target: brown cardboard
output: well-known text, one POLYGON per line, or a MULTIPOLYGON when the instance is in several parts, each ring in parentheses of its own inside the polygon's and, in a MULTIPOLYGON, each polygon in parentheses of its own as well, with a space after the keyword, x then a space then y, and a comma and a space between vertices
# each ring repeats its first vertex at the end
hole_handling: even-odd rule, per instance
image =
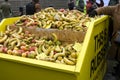
POLYGON ((43 37, 44 36, 49 37, 47 38, 52 38, 52 33, 53 33, 57 35, 58 40, 65 42, 83 42, 85 35, 86 32, 80 31, 64 30, 53 29, 49 29, 35 28, 24 28, 24 30, 27 30, 33 33, 37 36, 43 37))
MULTIPOLYGON (((59 40, 63 42, 69 42, 67 43, 76 42, 83 42, 86 32, 80 31, 66 30, 51 29, 47 29, 37 28, 23 27, 22 26, 23 30, 28 31, 36 35, 37 36, 41 37, 45 36, 49 38, 53 38, 52 33, 56 34, 56 35, 58 39, 59 40)), ((18 27, 12 27, 12 29, 16 29, 18 27)))

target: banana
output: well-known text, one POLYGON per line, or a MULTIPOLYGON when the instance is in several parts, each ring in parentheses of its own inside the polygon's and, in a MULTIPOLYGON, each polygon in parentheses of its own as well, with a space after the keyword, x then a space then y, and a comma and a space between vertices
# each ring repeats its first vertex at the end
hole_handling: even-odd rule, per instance
POLYGON ((47 29, 51 28, 51 24, 52 26, 51 22, 50 24, 46 24, 44 28, 47 29))
POLYGON ((38 51, 39 54, 42 53, 42 49, 40 44, 39 46, 38 51))
POLYGON ((8 24, 6 28, 7 28, 7 31, 10 31, 10 26, 8 24))
POLYGON ((34 21, 31 21, 25 25, 28 26, 32 24, 33 22, 34 21))
POLYGON ((53 40, 55 43, 58 39, 57 35, 54 33, 52 33, 53 39, 55 40, 53 40))
POLYGON ((60 56, 56 59, 60 61, 64 58, 61 56, 60 56))
POLYGON ((43 53, 45 53, 47 55, 50 53, 51 49, 49 46, 47 50, 45 47, 45 45, 42 45, 42 49, 43 53))
POLYGON ((69 55, 68 59, 74 62, 75 64, 77 60, 77 59, 71 57, 71 55, 69 55))
POLYGON ((4 36, 3 32, 0 32, 0 37, 3 37, 4 36))
POLYGON ((16 23, 16 26, 23 26, 24 23, 16 23))
POLYGON ((10 39, 8 38, 4 43, 3 45, 6 47, 9 42, 10 39))
POLYGON ((16 39, 17 43, 16 47, 17 45, 17 47, 20 46, 20 40, 18 39, 16 39))
POLYGON ((55 51, 60 52, 61 52, 61 50, 60 46, 57 45, 55 48, 55 51))
POLYGON ((65 56, 65 50, 62 46, 62 52, 61 53, 57 53, 54 55, 54 59, 58 59, 56 58, 60 56, 65 56))
POLYGON ((12 55, 13 51, 12 50, 8 50, 7 53, 8 54, 12 55))
POLYGON ((10 31, 10 34, 13 34, 17 32, 16 28, 15 30, 10 31))
POLYGON ((63 59, 66 64, 71 65, 75 65, 75 63, 74 62, 70 60, 65 57, 63 58, 65 59, 63 59))
POLYGON ((54 55, 54 59, 56 59, 60 56, 65 56, 65 54, 61 53, 57 53, 54 55))
POLYGON ((33 22, 34 22, 34 19, 33 19, 29 17, 28 18, 29 20, 33 22))
POLYGON ((16 33, 20 34, 23 30, 23 28, 21 27, 19 27, 19 31, 16 33))
POLYGON ((10 39, 10 38, 6 40, 4 44, 5 47, 9 42, 11 46, 14 47, 15 43, 17 47, 21 46, 20 45, 20 40, 18 38, 14 38, 10 39), (16 43, 17 43, 18 44, 16 44, 16 43))
POLYGON ((42 45, 42 51, 45 52, 48 50, 46 48, 45 50, 45 45, 42 45))
POLYGON ((61 63, 62 62, 58 60, 54 61, 57 63, 61 63))
POLYGON ((15 40, 16 40, 16 38, 12 38, 10 39, 9 37, 9 43, 10 43, 15 40))
POLYGON ((63 64, 65 64, 64 59, 62 59, 61 62, 63 64))
POLYGON ((77 54, 78 53, 72 52, 70 56, 72 56, 70 57, 76 59, 77 58, 77 54))
POLYGON ((0 39, 0 43, 2 43, 6 40, 8 36, 6 35, 4 35, 4 37, 0 39))
POLYGON ((11 42, 11 47, 14 48, 14 47, 17 42, 16 40, 11 42))
POLYGON ((45 53, 42 53, 36 56, 37 61, 38 60, 46 60, 47 56, 45 53))
POLYGON ((20 38, 20 36, 18 34, 14 33, 10 35, 15 38, 20 38))
POLYGON ((39 55, 38 48, 35 48, 35 52, 38 56, 39 55))
POLYGON ((52 50, 49 55, 50 58, 53 58, 54 54, 54 51, 52 50))

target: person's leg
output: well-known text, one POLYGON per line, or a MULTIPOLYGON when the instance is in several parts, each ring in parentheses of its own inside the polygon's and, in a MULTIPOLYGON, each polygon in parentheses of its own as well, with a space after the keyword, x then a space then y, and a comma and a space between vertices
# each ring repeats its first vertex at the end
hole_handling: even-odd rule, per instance
POLYGON ((120 47, 119 43, 116 43, 117 49, 116 50, 115 59, 117 63, 115 67, 114 68, 115 72, 114 70, 113 75, 118 79, 116 80, 120 80, 120 55, 119 57, 120 53, 120 47))
POLYGON ((107 58, 111 60, 115 60, 116 53, 117 47, 113 42, 112 42, 108 52, 107 58))

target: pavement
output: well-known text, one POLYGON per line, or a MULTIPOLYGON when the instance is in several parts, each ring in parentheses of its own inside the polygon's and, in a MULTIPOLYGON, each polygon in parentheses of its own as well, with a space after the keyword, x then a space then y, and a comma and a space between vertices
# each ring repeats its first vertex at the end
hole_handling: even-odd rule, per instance
POLYGON ((117 66, 118 62, 115 60, 107 60, 107 66, 108 64, 107 69, 107 70, 103 80, 120 80, 120 65, 119 68, 116 69, 115 67, 117 66), (116 70, 118 71, 115 71, 116 70))

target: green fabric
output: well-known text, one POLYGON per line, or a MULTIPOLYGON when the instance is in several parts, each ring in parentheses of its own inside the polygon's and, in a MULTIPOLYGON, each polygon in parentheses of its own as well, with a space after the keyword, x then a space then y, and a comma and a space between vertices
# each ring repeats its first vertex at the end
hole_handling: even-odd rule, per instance
POLYGON ((86 15, 86 7, 85 0, 76 0, 76 5, 77 9, 85 13, 86 15))
POLYGON ((76 0, 76 6, 80 5, 79 4, 79 0, 76 0))
POLYGON ((11 4, 7 2, 4 2, 0 4, 0 8, 2 12, 3 17, 6 18, 10 17, 11 15, 11 11, 12 13, 11 8, 11 4))
POLYGON ((86 5, 84 5, 84 13, 86 14, 87 13, 86 9, 86 5))

